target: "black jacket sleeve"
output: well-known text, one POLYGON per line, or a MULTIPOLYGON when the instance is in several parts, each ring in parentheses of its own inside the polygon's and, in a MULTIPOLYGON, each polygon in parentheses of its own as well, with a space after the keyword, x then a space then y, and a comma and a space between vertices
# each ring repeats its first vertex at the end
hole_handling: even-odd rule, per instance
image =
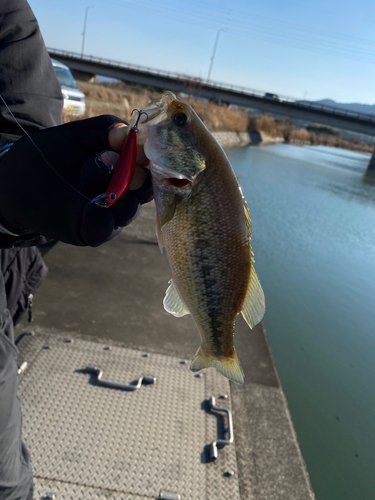
MULTIPOLYGON (((29 5, 26 0, 0 0, 0 94, 22 127, 29 133, 48 127, 61 124, 63 101, 60 86, 58 82, 40 31, 38 23, 29 5)), ((0 98, 0 148, 6 144, 14 142, 25 135, 0 98)), ((45 243, 46 239, 34 234, 21 237, 14 237, 0 232, 0 248, 7 248, 15 245, 26 246, 45 243)))
POLYGON ((36 20, 26 0, 0 0, 0 93, 15 116, 32 138, 26 138, 0 98, 0 148, 10 142, 16 141, 0 160, 0 248, 39 245, 47 239, 53 239, 80 246, 98 246, 114 237, 140 214, 142 204, 153 198, 150 174, 141 189, 136 191, 127 190, 114 206, 107 209, 90 202, 92 198, 105 192, 108 186, 108 166, 102 165, 104 173, 95 189, 99 192, 87 191, 87 183, 98 170, 96 158, 105 150, 110 149, 108 130, 122 119, 114 116, 106 115, 56 126, 60 123, 62 107, 62 94, 36 20), (89 175, 83 175, 88 169, 89 175))
MULTIPOLYGON (((26 0, 0 0, 0 93, 16 118, 28 133, 60 124, 62 119, 62 94, 36 19, 26 0)), ((0 147, 8 143, 19 139, 24 134, 0 99, 0 147)))

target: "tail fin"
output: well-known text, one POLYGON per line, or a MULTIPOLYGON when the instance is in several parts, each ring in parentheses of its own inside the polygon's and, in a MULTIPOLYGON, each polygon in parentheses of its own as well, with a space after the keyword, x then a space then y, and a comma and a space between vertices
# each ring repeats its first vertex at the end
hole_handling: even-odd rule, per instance
POLYGON ((200 371, 202 369, 210 367, 214 367, 219 372, 230 380, 242 386, 244 382, 244 375, 239 361, 235 352, 234 352, 232 357, 228 360, 222 361, 208 354, 200 347, 197 352, 190 366, 190 370, 194 372, 200 371))

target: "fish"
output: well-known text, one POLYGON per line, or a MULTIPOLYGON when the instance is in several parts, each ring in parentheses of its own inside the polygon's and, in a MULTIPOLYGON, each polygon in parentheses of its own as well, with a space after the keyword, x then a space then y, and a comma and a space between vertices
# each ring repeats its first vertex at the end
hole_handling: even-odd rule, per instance
POLYGON ((167 91, 159 98, 152 101, 142 109, 139 116, 134 118, 130 126, 139 120, 137 142, 143 145, 145 156, 149 159, 156 209, 157 226, 156 231, 160 250, 166 252, 172 276, 163 301, 165 310, 177 318, 191 313, 201 337, 201 344, 191 363, 190 369, 195 372, 212 367, 230 380, 240 385, 244 384, 244 374, 233 344, 236 316, 241 313, 250 328, 254 328, 262 319, 265 312, 265 300, 264 293, 254 267, 254 257, 251 247, 251 223, 248 207, 235 174, 224 151, 192 108, 179 100, 172 92, 167 91))

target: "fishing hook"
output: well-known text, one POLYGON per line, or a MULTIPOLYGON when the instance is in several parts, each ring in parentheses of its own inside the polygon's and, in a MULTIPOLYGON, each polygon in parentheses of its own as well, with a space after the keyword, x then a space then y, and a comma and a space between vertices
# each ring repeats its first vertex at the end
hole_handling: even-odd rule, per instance
POLYGON ((146 116, 148 120, 148 116, 146 112, 138 110, 139 109, 133 109, 132 113, 131 111, 131 117, 133 114, 135 110, 138 114, 137 120, 136 121, 132 128, 135 132, 137 132, 139 131, 138 126, 138 124, 142 115, 146 115, 146 116))

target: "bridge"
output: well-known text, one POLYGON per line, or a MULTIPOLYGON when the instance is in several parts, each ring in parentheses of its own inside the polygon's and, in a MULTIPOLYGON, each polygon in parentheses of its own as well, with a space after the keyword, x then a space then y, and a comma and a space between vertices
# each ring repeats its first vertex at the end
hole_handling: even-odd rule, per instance
MULTIPOLYGON (((71 68, 72 72, 77 79, 88 80, 95 75, 99 75, 124 81, 129 83, 147 85, 176 92, 183 92, 199 97, 257 110, 291 118, 298 119, 375 137, 375 115, 367 114, 307 101, 300 101, 284 96, 269 98, 264 92, 244 87, 211 81, 209 83, 189 76, 142 66, 129 64, 108 59, 91 56, 82 56, 81 54, 50 48, 48 50, 51 57, 57 59, 71 68)), ((369 164, 370 169, 375 169, 375 152, 369 164)))

